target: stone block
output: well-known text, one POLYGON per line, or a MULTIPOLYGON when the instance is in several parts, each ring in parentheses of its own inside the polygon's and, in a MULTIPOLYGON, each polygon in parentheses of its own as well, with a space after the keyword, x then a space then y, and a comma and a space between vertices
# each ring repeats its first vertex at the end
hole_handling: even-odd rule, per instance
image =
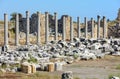
POLYGON ((27 64, 22 64, 21 67, 22 72, 30 74, 31 72, 31 68, 30 64, 26 63, 27 64))
POLYGON ((56 62, 55 65, 55 71, 62 71, 62 63, 58 62, 56 62))
POLYGON ((36 73, 36 66, 33 64, 29 65, 31 66, 31 73, 36 73))
POLYGON ((30 74, 31 73, 35 73, 36 72, 36 68, 34 64, 31 64, 27 62, 25 62, 21 64, 21 68, 22 72, 30 74))
POLYGON ((54 72, 55 68, 54 67, 54 63, 48 63, 48 72, 54 72))
POLYGON ((73 75, 72 71, 67 71, 62 74, 62 79, 73 79, 73 75))

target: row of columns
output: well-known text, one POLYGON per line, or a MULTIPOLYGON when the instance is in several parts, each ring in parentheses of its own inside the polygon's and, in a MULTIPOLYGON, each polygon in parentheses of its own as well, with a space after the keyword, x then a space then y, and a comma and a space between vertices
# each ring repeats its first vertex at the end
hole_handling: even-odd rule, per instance
MULTIPOLYGON (((8 44, 8 15, 6 14, 4 14, 4 45, 7 46, 8 44)), ((45 43, 48 43, 49 41, 49 13, 47 12, 45 12, 45 43)), ((30 43, 29 38, 30 26, 30 22, 29 13, 30 12, 26 11, 26 45, 29 45, 30 43)), ((19 45, 19 16, 20 15, 16 14, 15 29, 16 30, 15 35, 15 44, 16 46, 19 45)), ((40 14, 41 13, 37 12, 38 19, 37 20, 38 24, 37 22, 37 44, 40 44, 40 40, 41 42, 40 37, 40 14)), ((54 38, 56 42, 58 39, 58 24, 57 13, 54 13, 55 23, 55 34, 54 38)), ((74 30, 72 17, 70 17, 70 41, 73 42, 74 34, 74 30)), ((63 20, 63 27, 62 32, 63 30, 62 35, 62 40, 65 41, 66 39, 66 18, 64 15, 63 20)), ((80 38, 81 36, 81 30, 80 23, 80 19, 81 18, 77 17, 77 34, 78 32, 77 37, 80 38)), ((103 38, 106 38, 106 34, 107 24, 106 19, 107 18, 103 17, 103 38)), ((100 22, 100 16, 97 16, 97 38, 100 38, 100 25, 101 27, 100 22)), ((85 38, 88 38, 88 24, 86 16, 84 19, 85 25, 85 38)), ((91 38, 94 38, 94 21, 92 17, 91 19, 91 29, 92 27, 91 32, 91 38)))

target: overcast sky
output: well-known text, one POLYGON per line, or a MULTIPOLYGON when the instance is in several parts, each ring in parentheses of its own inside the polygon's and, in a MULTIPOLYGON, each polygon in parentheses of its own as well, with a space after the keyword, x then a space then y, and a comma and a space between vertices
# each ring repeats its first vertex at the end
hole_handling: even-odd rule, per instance
POLYGON ((99 15, 102 16, 100 17, 105 16, 111 20, 115 19, 117 16, 118 9, 120 8, 120 0, 0 0, 0 20, 4 19, 3 18, 4 13, 7 13, 9 16, 10 19, 10 14, 14 12, 22 13, 25 17, 25 12, 26 10, 30 11, 30 14, 34 13, 38 11, 42 12, 43 14, 46 10, 47 11, 51 14, 54 14, 52 13, 57 12, 58 14, 59 19, 61 15, 67 14, 71 16, 76 20, 76 17, 79 16, 83 21, 84 17, 87 17, 89 20, 92 16, 95 20, 97 17, 95 16, 99 15))

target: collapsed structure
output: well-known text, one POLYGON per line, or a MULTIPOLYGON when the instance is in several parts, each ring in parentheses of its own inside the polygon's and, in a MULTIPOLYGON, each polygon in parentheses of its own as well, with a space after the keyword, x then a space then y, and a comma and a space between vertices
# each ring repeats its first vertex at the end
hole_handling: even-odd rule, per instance
MULTIPOLYGON (((45 12, 44 18, 42 21, 40 12, 37 12, 37 14, 33 14, 32 16, 30 19, 29 14, 30 16, 29 11, 26 11, 26 18, 19 19, 18 13, 17 15, 16 13, 15 30, 16 28, 15 37, 15 43, 16 49, 12 50, 13 49, 9 49, 8 38, 8 15, 6 14, 4 14, 4 45, 5 46, 1 47, 0 56, 0 62, 1 66, 4 65, 6 65, 8 68, 6 70, 11 71, 13 70, 9 69, 9 65, 20 64, 22 63, 22 71, 30 73, 37 70, 34 69, 40 68, 40 70, 54 71, 55 70, 62 70, 62 66, 66 64, 70 64, 77 60, 77 61, 82 60, 87 60, 91 59, 94 60, 98 58, 104 58, 105 55, 120 55, 120 39, 118 39, 108 38, 107 27, 108 29, 107 24, 106 18, 104 15, 101 21, 100 16, 97 16, 97 25, 96 27, 95 22, 93 18, 92 17, 90 21, 89 22, 85 16, 84 21, 84 32, 82 36, 80 19, 81 18, 77 17, 77 37, 75 37, 74 33, 74 29, 73 20, 71 16, 70 19, 70 24, 69 22, 70 28, 70 41, 66 41, 66 35, 67 31, 66 26, 67 26, 66 21, 66 15, 62 17, 62 19, 59 24, 59 22, 57 18, 57 13, 54 13, 54 19, 50 21, 54 21, 54 25, 53 23, 54 29, 54 40, 50 40, 49 38, 50 34, 49 25, 50 25, 49 18, 50 17, 48 12, 45 12), (26 43, 24 46, 19 44, 19 31, 22 31, 20 30, 25 31, 26 35, 26 43), (36 45, 31 45, 30 43, 29 36, 30 32, 35 32, 34 31, 36 30, 37 38, 36 45), (45 44, 42 45, 41 42, 41 34, 40 29, 44 28, 40 26, 44 25, 45 33, 45 44), (62 33, 62 40, 59 40, 58 38, 59 32, 62 33), (58 60, 56 61, 51 63, 50 60, 50 59, 54 58, 58 60), (102 25, 103 35, 100 34, 101 27, 102 25), (95 31, 97 31, 97 39, 95 36, 95 31), (32 68, 30 62, 34 62, 34 66, 32 63, 32 68), (60 25, 62 25, 62 27, 57 27, 60 25), (92 29, 89 31, 88 27, 92 29), (28 64, 22 62, 29 62, 28 64), (34 15, 37 18, 33 18, 34 15), (34 19, 31 22, 31 18, 34 19), (60 31, 58 30, 62 28, 62 30, 60 31), (95 29, 97 26, 97 30, 95 29), (63 59, 62 60, 62 61, 59 60, 63 59), (31 72, 28 71, 31 70, 31 72), (35 27, 30 27, 33 26, 35 27), (55 68, 54 66, 55 64, 55 68)), ((12 68, 14 69, 13 71, 17 71, 16 67, 12 68)))

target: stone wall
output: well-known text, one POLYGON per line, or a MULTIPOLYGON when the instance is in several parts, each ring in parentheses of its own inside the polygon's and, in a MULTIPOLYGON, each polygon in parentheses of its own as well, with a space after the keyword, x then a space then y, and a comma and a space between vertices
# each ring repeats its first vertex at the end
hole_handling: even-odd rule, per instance
MULTIPOLYGON (((30 33, 34 33, 37 32, 37 21, 38 17, 36 13, 35 13, 31 15, 30 20, 30 33)), ((21 32, 26 32, 26 18, 21 18, 19 22, 20 26, 19 24, 20 27, 19 28, 21 32)), ((44 14, 40 14, 40 20, 41 22, 40 23, 41 27, 45 27, 45 15, 44 14)))

